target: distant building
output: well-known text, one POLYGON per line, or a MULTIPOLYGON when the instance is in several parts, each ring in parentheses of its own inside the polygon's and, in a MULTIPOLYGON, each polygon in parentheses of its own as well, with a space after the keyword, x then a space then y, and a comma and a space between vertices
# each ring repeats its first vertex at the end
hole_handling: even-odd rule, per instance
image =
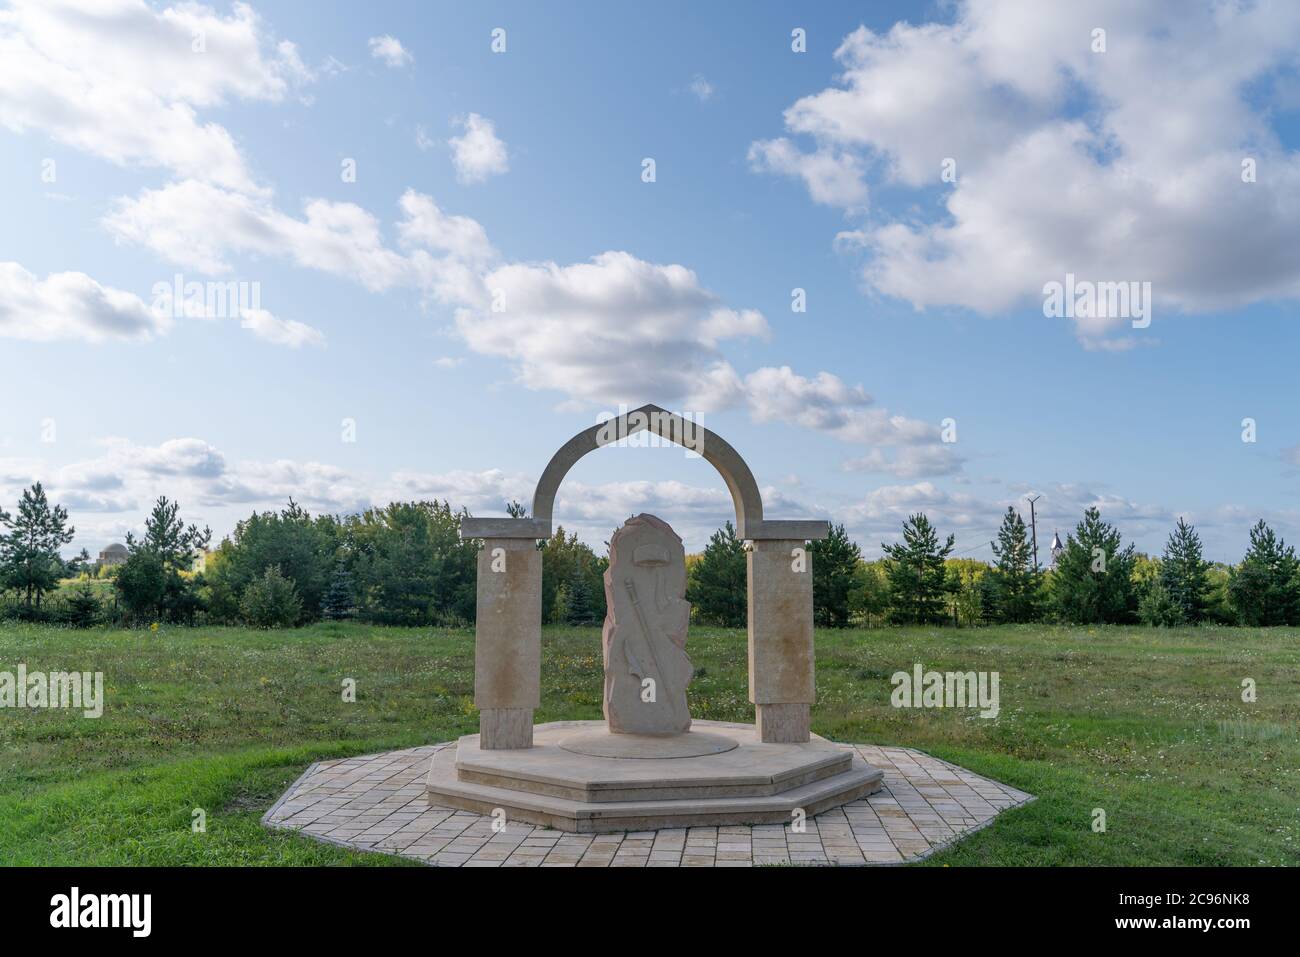
POLYGON ((98 564, 100 568, 109 567, 120 565, 126 562, 129 554, 127 549, 124 545, 117 543, 113 543, 99 553, 98 564))
POLYGON ((1050 553, 1051 557, 1050 562, 1051 567, 1055 567, 1058 557, 1064 548, 1058 534, 1055 530, 1050 547, 1050 553))
POLYGON ((193 557, 190 569, 192 573, 200 573, 206 571, 206 563, 209 552, 205 551, 200 551, 193 557))

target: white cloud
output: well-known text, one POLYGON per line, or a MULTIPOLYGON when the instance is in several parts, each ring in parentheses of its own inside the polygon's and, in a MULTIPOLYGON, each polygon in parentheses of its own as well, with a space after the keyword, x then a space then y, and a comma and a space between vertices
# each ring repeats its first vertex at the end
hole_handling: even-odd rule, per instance
POLYGON ((383 35, 376 37, 371 37, 368 42, 369 47, 372 57, 382 60, 390 68, 399 69, 413 62, 413 56, 406 50, 398 39, 390 35, 383 35))
MULTIPOLYGON (((167 259, 207 272, 230 272, 234 255, 286 256, 300 265, 349 278, 377 291, 403 286, 420 288, 432 301, 455 306, 455 329, 472 351, 511 360, 518 381, 529 389, 559 391, 580 404, 607 407, 651 401, 697 412, 745 406, 757 422, 780 421, 822 431, 853 444, 892 446, 928 444, 937 440, 937 427, 878 408, 860 387, 850 387, 825 371, 808 380, 787 367, 759 369, 742 377, 720 351, 723 342, 768 337, 770 328, 760 311, 729 307, 684 266, 648 263, 625 251, 607 251, 581 264, 503 263, 480 223, 470 217, 447 214, 429 196, 409 190, 398 200, 401 217, 396 224, 400 250, 385 243, 377 218, 355 204, 309 199, 303 220, 284 214, 266 200, 187 180, 118 201, 103 222, 119 240, 145 245, 167 259)), ((318 341, 310 327, 257 318, 244 325, 271 341, 292 345, 318 341)), ((913 454, 897 475, 919 475, 924 460, 913 454)), ((952 472, 950 462, 928 475, 952 472)))
POLYGON ((954 508, 977 508, 983 511, 987 506, 973 496, 947 491, 927 481, 904 485, 887 485, 878 487, 846 511, 846 521, 858 523, 873 519, 888 518, 904 518, 916 512, 942 511, 949 523, 953 520, 951 512, 954 508))
MULTIPOLYGON (((409 190, 400 198, 396 229, 401 251, 385 244, 377 218, 356 204, 308 200, 304 220, 288 216, 267 201, 189 180, 118 201, 104 223, 118 239, 148 246, 164 258, 208 272, 229 272, 233 255, 287 256, 300 265, 349 278, 377 291, 399 286, 419 287, 434 301, 455 306, 455 329, 472 351, 512 361, 518 381, 530 389, 559 391, 579 403, 607 407, 651 401, 697 412, 746 406, 756 421, 780 421, 826 432, 848 443, 891 446, 932 443, 938 428, 876 407, 866 392, 824 372, 809 380, 786 368, 762 368, 742 377, 719 350, 723 342, 768 337, 770 328, 760 311, 728 307, 685 266, 652 264, 623 251, 607 251, 582 264, 501 263, 480 222, 444 212, 429 196, 409 190)), ((286 342, 291 334, 263 320, 264 337, 286 342)), ((310 341, 307 330, 296 328, 295 340, 310 341)), ((916 457, 905 474, 916 474, 916 457)))
MULTIPOLYGON (((139 513, 161 494, 182 502, 187 520, 197 510, 240 506, 274 507, 282 505, 291 497, 317 511, 354 511, 372 505, 373 484, 340 468, 319 462, 248 461, 232 464, 222 452, 204 440, 192 437, 168 440, 155 446, 141 445, 122 438, 103 439, 104 452, 97 457, 55 468, 46 466, 29 467, 30 479, 43 478, 57 501, 79 504, 78 508, 102 512, 139 513)), ((17 482, 5 481, 0 467, 0 492, 12 498, 17 482)))
POLYGON ((304 345, 321 346, 325 345, 325 337, 318 329, 298 321, 277 318, 268 311, 260 309, 247 309, 242 312, 241 327, 250 330, 254 336, 270 343, 296 349, 304 345))
POLYGON ((421 247, 443 253, 458 261, 475 264, 487 263, 498 257, 482 225, 470 217, 444 213, 430 196, 407 189, 399 201, 399 206, 405 218, 397 226, 403 244, 409 247, 421 247))
MULTIPOLYGON (((194 181, 183 181, 117 201, 103 223, 118 240, 146 246, 167 260, 211 274, 230 272, 232 255, 286 256, 301 266, 347 277, 374 291, 432 281, 439 265, 426 254, 407 256, 384 243, 377 217, 356 204, 318 199, 307 200, 301 220, 277 210, 269 201, 194 181)), ((469 218, 443 215, 429 197, 409 191, 399 200, 406 217, 397 228, 406 243, 473 259, 492 255, 481 227, 469 218)))
POLYGON ((495 127, 492 121, 476 113, 471 113, 466 117, 453 120, 454 124, 464 129, 464 134, 450 138, 449 143, 458 180, 468 184, 484 182, 493 175, 505 174, 509 168, 506 144, 496 136, 495 127))
POLYGON ((556 389, 582 401, 603 404, 686 401, 691 409, 702 409, 717 396, 701 394, 696 387, 701 377, 711 382, 728 377, 716 345, 720 339, 767 335, 767 324, 761 314, 752 310, 735 311, 725 306, 685 266, 650 264, 626 252, 605 252, 586 263, 564 266, 553 263, 512 263, 493 269, 483 279, 479 301, 457 311, 456 326, 468 345, 477 352, 513 360, 520 382, 532 389, 556 389))
POLYGON ((866 202, 868 190, 863 178, 863 164, 849 152, 832 149, 819 149, 811 153, 802 153, 787 137, 753 143, 747 156, 754 171, 782 174, 803 180, 813 200, 819 203, 835 206, 856 206, 866 202))
MULTIPOLYGON (((924 513, 944 537, 955 532, 957 548, 953 555, 991 560, 988 542, 994 537, 1008 506, 1016 507, 1028 525, 1030 518, 1026 495, 1035 494, 1040 561, 1047 562, 1046 548, 1054 531, 1059 531, 1063 542, 1089 507, 1098 507, 1103 519, 1118 526, 1127 541, 1136 541, 1141 548, 1158 553, 1179 513, 1167 506, 1137 502, 1089 483, 1052 483, 1040 489, 1017 485, 1008 497, 993 498, 944 489, 929 481, 879 486, 858 501, 833 509, 834 518, 843 521, 869 558, 880 556, 879 542, 900 541, 902 524, 911 514, 924 513)), ((1226 554, 1239 546, 1220 543, 1245 539, 1247 526, 1255 520, 1219 507, 1193 516, 1207 542, 1213 541, 1219 553, 1226 554)), ((1271 515, 1284 527, 1295 522, 1300 516, 1275 512, 1271 515)))
MULTIPOLYGON (((1042 285, 1071 273, 1090 281, 1151 281, 1157 304, 1156 324, 1164 310, 1210 310, 1300 295, 1300 260, 1283 252, 1300 245, 1300 155, 1282 143, 1268 102, 1272 80, 1292 69, 1300 34, 1300 6, 1270 3, 1194 5, 1169 2, 1134 5, 1117 0, 1058 8, 1006 0, 971 0, 958 6, 952 24, 896 25, 884 35, 859 27, 835 53, 845 71, 835 85, 796 102, 784 113, 787 131, 812 142, 808 152, 783 139, 753 144, 750 157, 758 167, 804 178, 814 200, 850 207, 861 202, 852 171, 873 170, 885 181, 904 188, 944 190, 945 203, 936 214, 916 205, 897 218, 874 209, 871 222, 853 234, 869 255, 863 275, 871 288, 924 308, 959 305, 985 314, 1042 303, 1042 285), (1107 27, 1108 52, 1092 53, 1092 29, 1107 27), (955 160, 957 183, 940 182, 941 163, 955 160), (1242 182, 1242 160, 1257 162, 1258 182, 1242 182)), ((1092 325, 1079 321, 1075 333, 1095 348, 1124 348, 1132 344, 1114 338, 1124 323, 1092 325)))
POLYGON ((1063 540, 1067 526, 1071 531, 1087 507, 1096 507, 1107 521, 1124 521, 1131 532, 1167 530, 1177 517, 1177 512, 1166 506, 1138 502, 1116 494, 1095 483, 1085 482, 1054 482, 1041 488, 1025 489, 1026 494, 1037 494, 1041 496, 1035 509, 1041 521, 1060 525, 1063 540))
POLYGON ((373 485, 364 478, 339 467, 314 461, 302 462, 283 459, 269 462, 249 461, 240 462, 218 478, 196 488, 196 502, 207 507, 233 506, 276 507, 284 505, 290 497, 310 510, 317 512, 355 513, 380 503, 375 497, 373 485))
MULTIPOLYGON (((555 522, 569 531, 576 531, 581 539, 593 545, 607 541, 617 525, 632 515, 648 512, 666 520, 683 539, 688 549, 699 550, 707 543, 709 536, 727 521, 735 523, 736 515, 732 500, 720 478, 715 485, 700 487, 673 480, 608 482, 599 484, 570 481, 563 484, 557 496, 555 522)), ((771 512, 773 504, 765 501, 771 512)))
POLYGON ((43 463, 28 465, 29 474, 24 477, 0 475, 0 490, 9 498, 16 497, 20 486, 39 480, 45 483, 54 499, 72 510, 106 513, 134 512, 144 509, 159 495, 175 496, 181 492, 197 498, 196 490, 220 481, 228 470, 224 456, 207 442, 196 438, 171 439, 156 446, 140 446, 120 437, 101 441, 105 451, 97 457, 53 468, 43 463))
POLYGON ((779 421, 828 433, 848 443, 891 446, 934 443, 940 438, 938 426, 889 412, 874 405, 874 401, 861 386, 849 386, 833 374, 824 371, 811 379, 796 374, 788 366, 762 368, 745 377, 748 407, 757 422, 779 421))
POLYGON ((890 457, 880 448, 873 448, 866 455, 845 461, 844 466, 845 471, 883 473, 906 479, 933 476, 955 475, 962 470, 962 459, 954 453, 950 445, 940 444, 918 446, 908 446, 899 449, 890 457))
POLYGON ((394 472, 384 491, 394 500, 419 500, 436 499, 449 502, 454 506, 467 508, 476 515, 495 515, 504 516, 507 503, 517 501, 530 505, 537 479, 520 473, 508 473, 498 469, 479 471, 459 470, 443 473, 434 473, 406 470, 394 472))
POLYGON ((833 374, 821 372, 813 380, 797 375, 787 365, 779 368, 763 368, 749 375, 746 382, 750 395, 751 408, 757 421, 782 420, 817 429, 838 429, 847 424, 847 409, 867 407, 874 401, 861 386, 849 386, 833 374))
POLYGON ((227 18, 198 3, 187 3, 155 10, 139 0, 108 0, 94 5, 65 0, 18 0, 0 14, 0 125, 16 131, 40 130, 55 140, 118 164, 162 167, 180 175, 250 192, 258 187, 232 136, 221 124, 201 121, 196 110, 220 106, 232 99, 280 101, 291 88, 311 79, 292 42, 270 42, 253 10, 241 2, 227 18))
MULTIPOLYGON (((808 379, 785 367, 762 367, 742 377, 718 349, 724 341, 769 337, 769 326, 760 311, 727 307, 684 266, 651 264, 626 252, 605 252, 586 263, 564 266, 553 263, 508 263, 490 271, 480 280, 478 295, 456 312, 456 327, 470 349, 478 353, 506 358, 514 363, 518 381, 529 389, 562 391, 579 407, 597 405, 607 409, 650 402, 689 411, 710 412, 742 406, 756 422, 776 421, 824 432, 850 444, 919 447, 939 442, 939 427, 879 408, 861 386, 850 386, 826 371, 808 379)), ((950 474, 961 469, 958 459, 933 452, 907 456, 905 474, 950 474)))
POLYGON ((171 319, 154 311, 136 295, 100 284, 86 274, 78 272, 53 273, 42 280, 15 262, 0 262, 0 336, 33 341, 74 340, 96 342, 107 340, 144 340, 167 331, 171 319))
POLYGON ((696 74, 689 85, 688 90, 701 102, 707 102, 715 95, 715 87, 701 74, 696 74))
POLYGON ((166 441, 155 447, 141 447, 120 439, 112 439, 104 442, 109 449, 107 462, 152 475, 177 476, 205 479, 218 477, 226 471, 225 458, 215 447, 203 440, 195 438, 180 438, 166 441))
POLYGON ((938 530, 941 540, 951 533, 956 533, 957 549, 968 557, 988 559, 989 553, 985 543, 991 539, 1005 509, 1005 504, 963 493, 947 491, 928 481, 909 484, 880 486, 858 501, 835 509, 835 519, 844 522, 849 533, 861 546, 864 556, 874 559, 882 554, 880 543, 900 541, 903 522, 912 514, 923 513, 938 530))

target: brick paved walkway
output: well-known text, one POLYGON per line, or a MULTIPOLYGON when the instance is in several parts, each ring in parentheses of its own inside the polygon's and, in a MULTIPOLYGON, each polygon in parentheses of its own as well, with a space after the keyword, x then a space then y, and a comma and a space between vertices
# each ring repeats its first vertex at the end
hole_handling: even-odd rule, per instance
POLYGON ((297 830, 308 836, 355 849, 391 853, 440 866, 742 866, 773 864, 834 865, 893 864, 914 861, 990 823, 998 813, 1034 800, 1032 796, 923 753, 906 748, 847 745, 884 772, 884 788, 869 797, 808 819, 803 834, 786 825, 703 827, 593 835, 573 834, 513 821, 495 834, 491 817, 429 805, 423 783, 433 754, 450 743, 317 763, 299 778, 262 819, 266 826, 297 830))

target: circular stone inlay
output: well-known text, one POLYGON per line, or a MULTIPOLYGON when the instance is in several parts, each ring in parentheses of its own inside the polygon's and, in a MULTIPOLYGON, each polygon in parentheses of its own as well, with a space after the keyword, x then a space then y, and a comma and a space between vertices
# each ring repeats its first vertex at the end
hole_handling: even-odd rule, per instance
POLYGON ((598 757, 641 759, 687 758, 719 754, 738 748, 738 742, 722 735, 693 731, 680 734, 663 736, 614 733, 604 729, 574 734, 559 740, 558 747, 569 752, 598 757))

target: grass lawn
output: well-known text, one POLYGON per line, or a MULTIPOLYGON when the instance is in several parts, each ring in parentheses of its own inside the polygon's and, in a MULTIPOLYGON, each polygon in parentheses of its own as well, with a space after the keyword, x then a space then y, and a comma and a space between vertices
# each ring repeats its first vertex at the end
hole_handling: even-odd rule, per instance
MULTIPOLYGON (((818 697, 813 730, 836 740, 914 746, 1039 796, 1039 801, 1000 816, 992 826, 929 860, 928 865, 1300 865, 1300 632, 1293 630, 1022 627, 817 632, 818 697), (919 662, 928 669, 1000 672, 1001 715, 981 720, 974 711, 893 709, 889 675, 919 662), (1257 703, 1241 702, 1242 678, 1257 682, 1257 703), (1106 810, 1106 833, 1092 832, 1094 807, 1106 810)), ((260 816, 310 761, 442 741, 477 730, 472 698, 473 632, 323 624, 296 631, 261 632, 232 628, 74 631, 7 623, 0 626, 0 671, 103 671, 107 702, 102 719, 56 710, 0 710, 0 864, 402 864, 382 855, 362 855, 258 825, 260 816), (358 702, 341 701, 341 681, 356 679, 358 702), (194 808, 206 811, 207 833, 190 830, 194 808)), ((554 628, 544 631, 542 721, 601 717, 599 630, 554 628)), ((753 721, 746 695, 746 647, 744 631, 692 628, 689 647, 698 672, 690 690, 692 714, 701 719, 753 721)))

